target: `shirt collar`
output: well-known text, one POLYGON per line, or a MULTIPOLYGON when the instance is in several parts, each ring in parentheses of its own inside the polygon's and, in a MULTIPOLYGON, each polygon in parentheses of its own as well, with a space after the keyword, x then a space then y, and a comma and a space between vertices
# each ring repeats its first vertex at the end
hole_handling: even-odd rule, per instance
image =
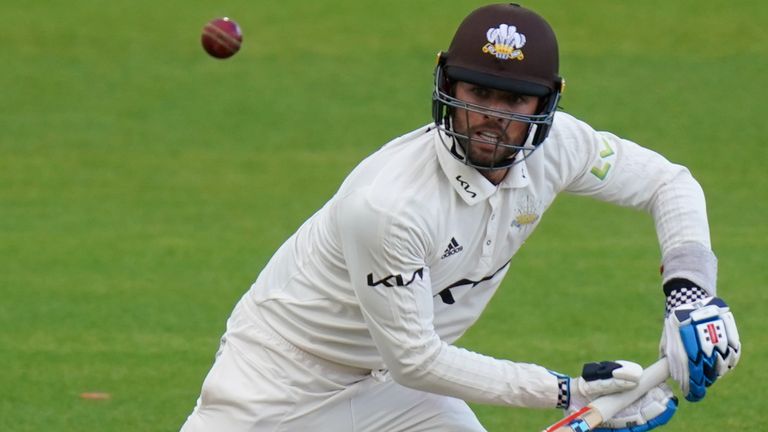
POLYGON ((517 163, 511 167, 506 176, 498 186, 492 184, 478 170, 463 163, 455 158, 446 147, 455 145, 455 141, 438 129, 434 136, 434 142, 439 163, 448 180, 454 189, 469 206, 485 200, 500 188, 521 188, 529 185, 529 177, 527 168, 521 154, 516 155, 517 163))
POLYGON ((499 186, 503 188, 522 188, 528 186, 530 182, 527 164, 523 154, 520 151, 516 156, 516 161, 500 184, 499 186))

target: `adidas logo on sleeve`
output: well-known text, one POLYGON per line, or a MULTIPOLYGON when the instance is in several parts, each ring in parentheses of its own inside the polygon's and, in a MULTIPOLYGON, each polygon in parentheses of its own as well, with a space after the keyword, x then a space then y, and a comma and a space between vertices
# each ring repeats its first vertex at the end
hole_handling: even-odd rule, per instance
POLYGON ((446 258, 462 251, 463 250, 463 246, 459 245, 454 236, 453 238, 452 236, 451 240, 448 245, 441 258, 441 259, 445 259, 446 258))

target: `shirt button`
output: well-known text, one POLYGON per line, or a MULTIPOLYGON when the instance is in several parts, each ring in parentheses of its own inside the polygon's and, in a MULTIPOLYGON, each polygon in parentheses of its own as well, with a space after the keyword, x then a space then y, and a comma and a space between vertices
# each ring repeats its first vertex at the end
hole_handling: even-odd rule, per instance
POLYGON ((486 243, 486 245, 491 245, 492 241, 491 240, 487 240, 486 243))
POLYGON ((495 214, 492 214, 491 216, 491 220, 495 220, 495 214))

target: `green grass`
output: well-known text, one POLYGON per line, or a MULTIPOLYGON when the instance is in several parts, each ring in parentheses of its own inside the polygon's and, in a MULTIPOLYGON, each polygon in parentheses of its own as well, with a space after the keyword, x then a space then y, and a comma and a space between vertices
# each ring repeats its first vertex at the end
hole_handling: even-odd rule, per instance
MULTIPOLYGON (((0 89, 0 365, 0 431, 176 431, 191 410, 231 308, 283 240, 328 198, 355 163, 389 139, 429 121, 430 76, 436 51, 446 47, 456 25, 478 2, 443 1, 205 2, 22 2, 4 5, 0 17, 0 89), (234 16, 245 30, 244 50, 231 60, 216 61, 204 56, 197 37, 205 21, 220 14, 234 16), (85 401, 77 396, 86 390, 112 393, 111 401, 85 401)), ((691 169, 707 191, 714 248, 720 259, 720 292, 735 310, 745 348, 742 364, 699 405, 684 403, 667 431, 740 430, 761 425, 768 417, 762 409, 768 351, 762 312, 767 303, 768 190, 764 76, 768 66, 768 5, 754 0, 728 4, 687 0, 634 2, 541 0, 529 4, 550 19, 561 41, 562 72, 569 84, 562 105, 578 117, 656 150, 691 169)), ((654 359, 660 330, 662 301, 657 273, 659 255, 652 224, 646 215, 567 195, 558 200, 514 262, 508 278, 482 319, 460 342, 474 350, 576 374, 582 361, 627 357, 647 364, 654 359)), ((489 430, 536 430, 559 417, 559 412, 474 406, 489 430)))

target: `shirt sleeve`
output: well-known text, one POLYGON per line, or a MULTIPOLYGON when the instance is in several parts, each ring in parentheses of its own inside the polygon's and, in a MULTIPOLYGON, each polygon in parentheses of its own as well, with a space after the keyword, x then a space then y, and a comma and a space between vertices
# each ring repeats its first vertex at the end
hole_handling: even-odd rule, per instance
POLYGON ((596 131, 582 122, 574 121, 568 127, 569 132, 558 150, 560 161, 571 168, 565 169, 564 188, 567 192, 594 197, 601 200, 649 212, 653 218, 665 268, 664 280, 680 277, 690 279, 711 293, 715 293, 716 277, 716 259, 711 250, 711 245, 705 198, 702 188, 686 167, 672 163, 656 152, 609 133, 596 131))
POLYGON ((430 270, 426 265, 426 257, 431 249, 431 240, 415 212, 382 208, 372 202, 364 191, 358 191, 342 199, 337 210, 338 225, 344 229, 341 235, 343 251, 352 283, 371 336, 394 380, 402 385, 424 391, 446 395, 477 403, 530 407, 552 408, 557 405, 558 392, 557 379, 546 369, 540 366, 497 359, 448 344, 440 339, 433 325, 433 295, 430 278, 430 270))

